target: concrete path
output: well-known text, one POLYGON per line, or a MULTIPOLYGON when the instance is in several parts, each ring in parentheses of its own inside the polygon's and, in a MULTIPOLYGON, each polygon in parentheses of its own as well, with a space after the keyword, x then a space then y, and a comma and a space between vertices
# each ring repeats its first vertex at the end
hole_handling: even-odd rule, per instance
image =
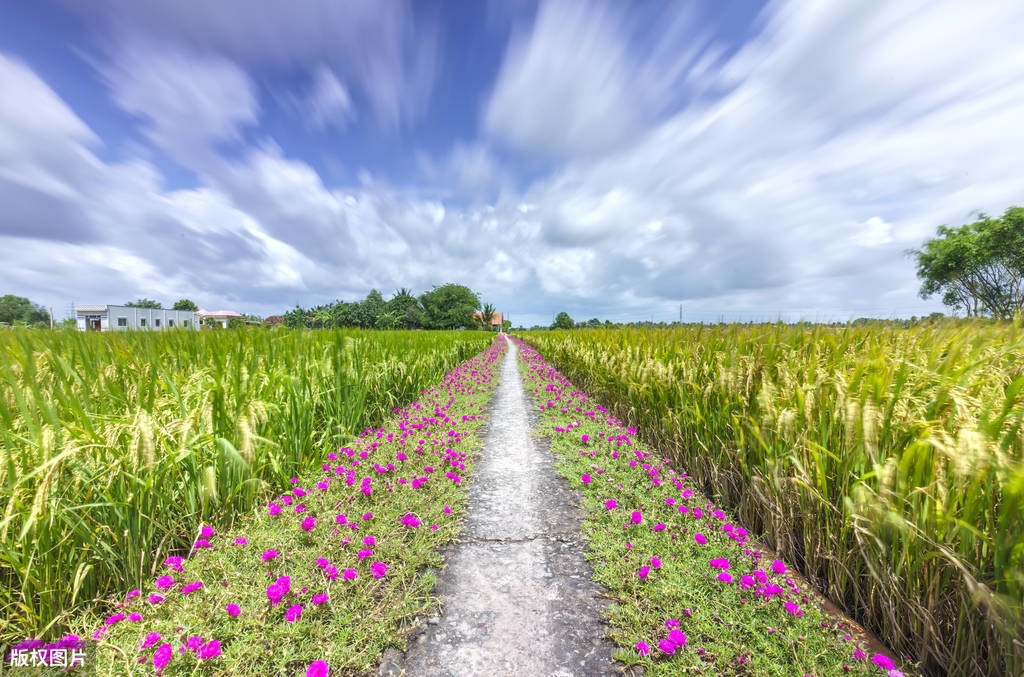
POLYGON ((599 615, 605 603, 584 558, 576 493, 555 473, 550 452, 530 436, 535 416, 522 388, 516 346, 510 340, 499 387, 492 401, 484 447, 469 488, 469 507, 464 536, 447 554, 448 565, 439 578, 438 590, 444 615, 429 620, 426 631, 411 641, 406 656, 381 665, 381 674, 434 675, 613 675, 622 673, 612 662, 613 643, 604 637, 608 626, 599 615))

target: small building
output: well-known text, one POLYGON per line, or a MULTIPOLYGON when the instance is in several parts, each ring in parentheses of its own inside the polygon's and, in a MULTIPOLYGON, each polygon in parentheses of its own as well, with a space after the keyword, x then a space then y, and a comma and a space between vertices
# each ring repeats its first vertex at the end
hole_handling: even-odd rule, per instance
MULTIPOLYGON (((497 311, 493 313, 491 320, 491 329, 497 328, 497 331, 501 332, 503 325, 503 313, 497 311)), ((474 320, 479 324, 482 319, 482 313, 476 312, 473 316, 474 320)))
POLYGON ((284 315, 272 315, 265 318, 262 323, 263 325, 273 327, 284 324, 284 315))
POLYGON ((232 310, 218 310, 212 311, 204 310, 200 310, 197 314, 200 319, 201 323, 208 326, 214 324, 220 324, 223 328, 227 328, 231 320, 236 319, 245 320, 244 315, 232 310))
POLYGON ((199 316, 191 311, 184 311, 114 305, 81 305, 75 307, 77 328, 81 331, 111 331, 181 329, 197 330, 199 326, 199 316))

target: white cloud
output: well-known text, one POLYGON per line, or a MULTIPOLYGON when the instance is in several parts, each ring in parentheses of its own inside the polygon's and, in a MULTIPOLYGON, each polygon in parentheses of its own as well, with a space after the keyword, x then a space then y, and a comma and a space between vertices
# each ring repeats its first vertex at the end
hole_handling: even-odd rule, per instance
POLYGON ((214 55, 203 55, 174 46, 145 44, 137 42, 118 49, 111 62, 102 66, 103 75, 111 90, 114 100, 121 108, 146 120, 145 131, 150 140, 174 158, 187 165, 194 165, 198 160, 208 157, 214 143, 239 140, 241 128, 258 122, 259 106, 255 87, 245 73, 230 61, 214 55))
POLYGON ((348 91, 331 70, 325 66, 321 66, 316 72, 309 92, 305 101, 305 107, 308 112, 308 116, 314 127, 322 129, 332 125, 342 128, 354 117, 355 113, 352 101, 348 91))

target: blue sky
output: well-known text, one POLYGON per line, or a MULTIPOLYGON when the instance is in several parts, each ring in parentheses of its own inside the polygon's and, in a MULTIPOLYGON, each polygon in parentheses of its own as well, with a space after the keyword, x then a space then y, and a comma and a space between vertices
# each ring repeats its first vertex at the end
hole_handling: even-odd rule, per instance
POLYGON ((956 224, 1024 202, 1024 39, 1024 4, 1010 1, 971 6, 958 1, 847 2, 814 0, 666 2, 507 1, 420 2, 71 0, 0 5, 0 235, 0 292, 24 295, 64 315, 70 303, 117 303, 146 295, 169 304, 180 297, 262 315, 404 287, 420 291, 452 280, 466 284, 521 323, 547 323, 561 309, 578 318, 675 320, 681 304, 687 319, 850 319, 859 315, 908 316, 942 309, 937 300, 921 301, 908 249, 920 246, 940 223, 956 224))

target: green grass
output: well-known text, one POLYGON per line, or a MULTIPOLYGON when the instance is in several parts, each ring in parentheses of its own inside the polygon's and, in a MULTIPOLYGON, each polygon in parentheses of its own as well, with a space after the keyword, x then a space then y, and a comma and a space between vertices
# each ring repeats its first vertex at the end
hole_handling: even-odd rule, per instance
POLYGON ((857 661, 853 652, 864 648, 843 622, 827 615, 806 586, 771 571, 772 558, 750 543, 742 545, 722 532, 723 525, 735 522, 727 513, 720 519, 712 514, 715 508, 684 475, 675 474, 657 453, 621 426, 596 402, 577 392, 528 347, 521 348, 523 373, 543 416, 535 433, 550 438, 560 473, 583 494, 584 532, 595 577, 616 603, 610 607, 611 636, 621 648, 615 657, 627 664, 641 666, 648 675, 708 674, 738 676, 872 674, 880 671, 864 657, 857 661), (739 585, 741 575, 764 569, 769 581, 785 588, 785 593, 764 602, 753 587, 744 591, 739 585), (686 637, 687 645, 668 653, 658 648, 674 620, 686 637), (716 558, 728 558, 735 583, 722 583, 709 563, 716 558), (797 617, 784 610, 786 600, 797 604, 802 615, 797 617), (679 511, 679 505, 705 512, 700 519, 679 511), (636 646, 642 641, 651 651, 644 657, 636 646), (630 517, 637 510, 643 519, 636 525, 630 517), (693 538, 699 533, 708 541, 699 546, 693 538), (650 470, 657 470, 658 485, 653 484, 650 470), (639 575, 642 567, 652 567, 644 579, 639 575), (651 566, 654 557, 661 559, 658 569, 651 566), (611 510, 606 501, 616 501, 611 510))
POLYGON ((1024 334, 1009 324, 953 322, 929 328, 730 326, 659 330, 540 332, 523 335, 574 382, 642 432, 644 439, 687 471, 697 486, 734 512, 739 521, 794 565, 828 596, 900 654, 912 656, 928 674, 1024 675, 1024 504, 1024 334))
POLYGON ((438 332, 278 331, 91 333, 35 331, 0 331, 0 644, 34 636, 54 636, 66 629, 66 613, 111 593, 138 587, 151 578, 166 555, 186 551, 203 523, 227 529, 236 516, 287 485, 288 478, 317 466, 327 451, 338 448, 437 381, 448 370, 486 346, 493 337, 481 332, 438 332))

